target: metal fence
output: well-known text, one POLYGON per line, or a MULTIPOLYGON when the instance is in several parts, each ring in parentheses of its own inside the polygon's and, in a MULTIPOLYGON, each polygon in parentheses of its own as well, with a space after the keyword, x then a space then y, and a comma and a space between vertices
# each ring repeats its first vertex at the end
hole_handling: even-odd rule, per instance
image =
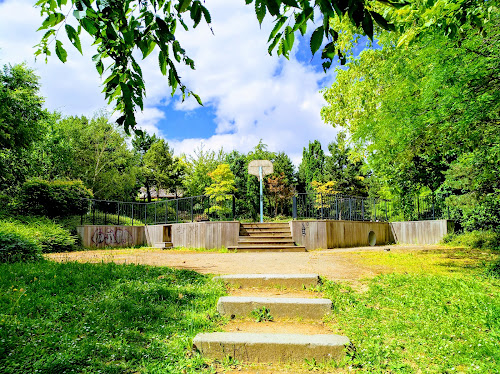
MULTIPOLYGON (((433 195, 403 200, 387 200, 375 198, 349 196, 338 194, 299 193, 292 198, 292 219, 319 219, 365 221, 394 221, 417 220, 450 219, 450 210, 444 195, 433 195)), ((239 218, 236 214, 236 201, 234 195, 222 195, 213 197, 205 195, 157 201, 149 203, 139 202, 124 202, 92 199, 87 201, 88 207, 86 212, 81 215, 81 225, 129 225, 133 226, 188 222, 233 220, 239 218)), ((245 212, 238 211, 239 217, 246 217, 245 212)))
POLYGON ((225 195, 212 197, 205 195, 157 201, 149 203, 137 202, 126 202, 91 199, 87 200, 88 206, 87 211, 81 215, 81 225, 128 225, 135 226, 185 222, 206 221, 214 220, 221 221, 234 219, 234 213, 235 201, 233 195, 225 195))
POLYGON ((364 221, 389 221, 422 220, 450 219, 450 210, 447 204, 445 195, 432 195, 421 197, 417 197, 405 200, 388 200, 376 198, 347 196, 339 194, 300 193, 293 197, 293 219, 322 219, 341 220, 364 221))

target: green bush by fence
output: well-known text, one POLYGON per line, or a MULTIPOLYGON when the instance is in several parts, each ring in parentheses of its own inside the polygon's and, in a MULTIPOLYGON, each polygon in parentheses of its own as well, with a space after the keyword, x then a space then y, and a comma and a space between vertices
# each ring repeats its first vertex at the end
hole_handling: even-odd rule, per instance
POLYGON ((87 199, 94 197, 92 192, 84 186, 83 182, 79 180, 69 181, 58 180, 52 181, 47 181, 40 179, 34 179, 25 182, 22 186, 20 200, 20 207, 23 212, 34 215, 40 215, 50 217, 60 217, 72 215, 81 215, 87 211, 87 199))
POLYGON ((0 220, 0 263, 25 262, 30 262, 42 259, 42 248, 31 235, 14 228, 10 224, 0 220))
POLYGON ((37 260, 41 257, 41 253, 62 252, 75 250, 77 241, 76 237, 72 235, 69 231, 47 218, 33 217, 19 217, 19 220, 0 220, 0 242, 1 262, 32 261, 37 260))

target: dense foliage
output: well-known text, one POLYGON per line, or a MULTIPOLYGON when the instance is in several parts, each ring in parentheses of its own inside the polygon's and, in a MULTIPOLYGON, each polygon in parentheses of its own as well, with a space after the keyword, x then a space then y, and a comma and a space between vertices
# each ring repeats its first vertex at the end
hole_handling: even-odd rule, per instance
MULTIPOLYGON (((326 122, 347 129, 360 157, 366 157, 369 166, 381 185, 389 186, 393 196, 410 199, 414 196, 423 193, 448 196, 447 201, 453 216, 468 230, 489 229, 500 230, 500 186, 498 177, 500 162, 500 134, 498 130, 500 123, 500 77, 498 68, 500 61, 499 37, 500 19, 497 12, 482 29, 470 25, 463 27, 459 40, 451 40, 438 34, 432 34, 415 40, 406 48, 396 48, 394 36, 381 35, 382 48, 367 50, 348 64, 347 69, 338 70, 337 81, 323 93, 329 105, 323 109, 322 114, 326 122)), ((497 2, 492 2, 491 8, 496 10, 497 2)))
POLYGON ((80 215, 86 212, 88 207, 88 202, 84 199, 90 199, 94 196, 91 191, 87 189, 81 181, 65 181, 61 180, 47 181, 40 179, 34 179, 25 182, 22 187, 20 201, 20 209, 24 212, 28 214, 52 217, 61 217, 75 215, 80 215))

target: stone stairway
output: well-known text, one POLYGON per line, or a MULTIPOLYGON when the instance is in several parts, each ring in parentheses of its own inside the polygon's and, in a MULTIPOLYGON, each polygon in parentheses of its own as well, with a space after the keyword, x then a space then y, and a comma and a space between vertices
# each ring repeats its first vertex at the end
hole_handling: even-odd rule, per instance
POLYGON ((242 252, 304 252, 306 251, 305 247, 296 245, 292 238, 289 223, 241 223, 238 242, 236 246, 229 246, 227 250, 242 252))
POLYGON ((228 296, 220 298, 217 307, 220 314, 229 316, 231 320, 226 327, 228 332, 205 333, 199 334, 193 339, 193 346, 205 356, 214 359, 224 359, 230 357, 241 362, 278 363, 304 362, 305 359, 320 362, 333 359, 341 359, 345 354, 345 347, 351 343, 346 336, 332 334, 321 321, 323 317, 331 312, 331 303, 329 299, 315 298, 316 294, 302 289, 318 284, 319 276, 312 274, 281 275, 275 274, 250 274, 248 275, 234 275, 218 277, 232 286, 232 292, 240 296, 228 296), (261 323, 248 321, 252 311, 265 307, 273 318, 273 322, 261 323), (261 297, 266 294, 275 294, 275 297, 261 297), (294 297, 299 294, 305 297, 294 297))

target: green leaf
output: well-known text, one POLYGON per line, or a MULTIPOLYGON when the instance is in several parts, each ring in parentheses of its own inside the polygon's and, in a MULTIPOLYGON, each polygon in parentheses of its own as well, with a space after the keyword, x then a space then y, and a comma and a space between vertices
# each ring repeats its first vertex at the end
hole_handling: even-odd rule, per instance
POLYGON ((282 0, 282 4, 283 2, 284 4, 292 7, 299 8, 299 5, 296 0, 282 0))
POLYGON ((83 55, 83 54, 80 41, 79 36, 77 32, 71 25, 67 24, 66 23, 65 28, 68 38, 73 45, 77 48, 79 52, 83 55))
POLYGON ((102 60, 99 60, 96 64, 96 70, 98 71, 99 75, 103 76, 102 75, 104 70, 104 66, 102 60))
POLYGON ((195 98, 200 106, 204 106, 203 105, 201 98, 200 99, 199 95, 196 94, 192 92, 191 93, 195 98))
POLYGON ((365 11, 362 23, 362 27, 364 32, 370 39, 371 40, 373 40, 373 21, 371 16, 369 12, 367 11, 365 11))
POLYGON ((280 7, 281 1, 279 0, 267 0, 267 8, 269 12, 272 16, 276 16, 280 14, 280 7))
POLYGON ((199 1, 194 1, 191 7, 190 16, 194 23, 193 28, 196 28, 200 22, 201 20, 202 15, 201 4, 199 1))
POLYGON ((159 63, 160 69, 163 75, 166 75, 167 73, 167 62, 168 56, 162 51, 160 51, 159 54, 159 63))
POLYGON ((255 9, 256 15, 260 25, 261 25, 264 18, 266 14, 266 6, 264 0, 256 0, 255 3, 255 9))
POLYGON ((86 17, 87 18, 82 18, 80 21, 81 26, 91 35, 95 35, 98 31, 98 29, 95 24, 94 21, 86 17))
POLYGON ((271 56, 273 50, 276 46, 282 35, 282 33, 278 33, 275 37, 273 41, 270 45, 268 49, 268 52, 271 56))
POLYGON ((269 36, 268 41, 269 42, 275 37, 277 33, 282 27, 285 23, 287 21, 288 17, 284 16, 280 16, 282 17, 278 18, 274 27, 269 36))
POLYGON ((211 16, 208 10, 205 6, 201 5, 201 9, 203 13, 206 23, 209 24, 211 23, 211 16))
POLYGON ((184 11, 188 10, 189 6, 190 5, 192 0, 179 0, 178 7, 178 12, 181 13, 186 12, 184 11))
POLYGON ((66 17, 61 13, 56 13, 51 13, 44 21, 41 26, 37 31, 45 29, 56 26, 58 24, 63 21, 66 17))
POLYGON ((67 53, 63 46, 62 42, 60 40, 56 40, 56 45, 55 50, 56 54, 60 60, 64 63, 66 62, 67 58, 67 53))
POLYGON ((372 11, 370 11, 370 13, 373 18, 378 25, 385 30, 390 31, 395 31, 395 26, 392 24, 388 23, 386 19, 382 16, 376 12, 372 11))
POLYGON ((294 33, 292 27, 288 26, 287 26, 285 30, 285 45, 286 50, 284 54, 286 58, 288 56, 288 52, 291 51, 294 43, 294 33))
POLYGON ((312 33, 310 41, 310 45, 311 53, 314 55, 319 49, 320 48, 323 41, 323 35, 324 33, 323 26, 319 26, 321 27, 316 28, 314 32, 312 33))

